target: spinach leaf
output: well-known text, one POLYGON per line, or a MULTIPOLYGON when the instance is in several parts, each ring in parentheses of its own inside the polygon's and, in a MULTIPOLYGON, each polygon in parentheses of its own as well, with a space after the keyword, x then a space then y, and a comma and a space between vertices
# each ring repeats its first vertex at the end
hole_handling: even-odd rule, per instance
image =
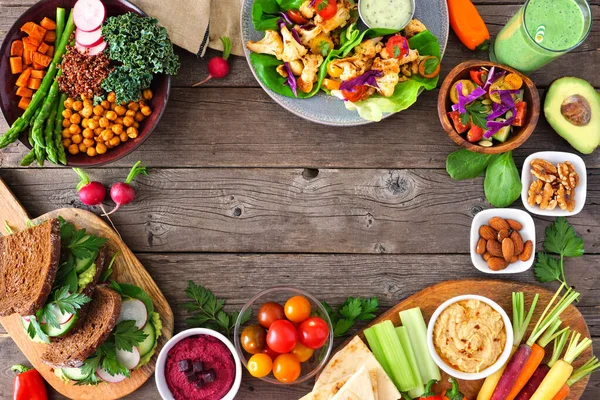
POLYGON ((463 148, 448 155, 446 162, 446 170, 450 177, 456 180, 462 180, 475 178, 483 174, 486 169, 495 156, 495 155, 476 153, 463 148))
POLYGON ((487 169, 484 185, 484 190, 487 200, 496 207, 506 207, 513 203, 521 194, 522 185, 518 171, 512 157, 512 152, 510 151, 500 155, 491 161, 487 169))
POLYGON ((252 7, 252 19, 254 27, 257 31, 274 30, 278 30, 277 22, 281 17, 277 14, 280 10, 278 2, 275 0, 255 0, 252 7))

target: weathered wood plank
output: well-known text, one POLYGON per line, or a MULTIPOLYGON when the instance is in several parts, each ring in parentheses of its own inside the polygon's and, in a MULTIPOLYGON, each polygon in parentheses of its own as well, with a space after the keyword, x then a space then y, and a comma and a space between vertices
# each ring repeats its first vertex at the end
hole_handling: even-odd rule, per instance
MULTIPOLYGON (((174 307, 177 331, 185 329, 183 312, 175 306, 185 301, 183 292, 187 283, 185 277, 202 284, 214 291, 220 297, 226 298, 229 309, 239 309, 254 293, 272 286, 285 285, 301 287, 332 304, 340 304, 348 295, 361 296, 378 296, 381 303, 380 313, 412 294, 432 284, 446 280, 473 277, 490 277, 475 270, 467 256, 443 255, 373 256, 351 255, 304 255, 284 254, 280 255, 208 254, 137 254, 141 260, 174 307), (329 282, 325 291, 322 282, 329 282)), ((584 315, 594 338, 594 347, 600 346, 600 318, 598 312, 597 298, 600 294, 600 271, 596 266, 600 261, 600 256, 586 256, 569 262, 567 274, 570 283, 583 293, 581 301, 577 305, 584 315)), ((309 385, 282 387, 267 384, 246 376, 242 384, 239 399, 254 399, 260 396, 266 399, 287 399, 298 398, 309 391, 309 385)), ((2 336, 0 345, 0 387, 10 388, 12 377, 8 369, 13 363, 25 361, 10 339, 2 336)), ((136 399, 158 398, 153 381, 149 381, 146 385, 127 398, 136 399)), ((583 400, 593 400, 600 389, 600 375, 596 374, 592 378, 583 400)), ((535 283, 532 271, 516 275, 508 275, 505 279, 535 283)))
MULTIPOLYGON (((125 241, 133 251, 169 252, 198 251, 221 252, 411 253, 468 253, 468 239, 472 215, 483 208, 490 207, 483 195, 482 179, 457 182, 451 180, 443 170, 322 169, 314 179, 303 169, 165 169, 154 168, 148 177, 138 177, 136 185, 139 194, 133 203, 112 216, 125 241)), ((58 208, 73 206, 81 207, 75 189, 77 178, 69 169, 28 171, 3 169, 0 175, 33 217, 58 208)), ((587 204, 582 213, 569 219, 587 240, 586 252, 597 253, 600 240, 600 178, 600 170, 589 171, 587 204)), ((92 178, 108 184, 124 179, 128 170, 112 168, 92 171, 92 178)), ((543 229, 552 218, 536 218, 539 241, 543 239, 543 229)), ((514 207, 523 208, 519 199, 514 207)))

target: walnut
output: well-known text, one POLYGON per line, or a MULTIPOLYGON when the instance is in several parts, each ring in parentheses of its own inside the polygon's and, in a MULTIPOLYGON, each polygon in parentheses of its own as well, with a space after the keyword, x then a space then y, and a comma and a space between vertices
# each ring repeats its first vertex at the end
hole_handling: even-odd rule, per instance
POLYGON ((555 196, 550 202, 549 201, 547 208, 546 206, 545 210, 551 211, 555 209, 558 203, 555 196))
POLYGON ((566 161, 566 162, 558 164, 558 174, 560 179, 560 183, 567 189, 574 189, 578 186, 579 182, 579 176, 576 171, 574 167, 570 162, 566 161))
POLYGON ((575 189, 567 189, 561 184, 556 194, 556 199, 560 208, 567 211, 572 212, 575 207, 575 189))
POLYGON ((552 183, 557 179, 557 170, 555 166, 551 163, 545 160, 541 159, 533 159, 530 164, 532 168, 531 173, 536 177, 542 181, 552 183))
POLYGON ((544 210, 548 208, 549 204, 552 200, 554 196, 554 189, 553 189, 551 184, 546 182, 544 185, 542 193, 542 199, 540 203, 540 208, 544 210))
POLYGON ((541 203, 543 195, 543 182, 538 180, 533 182, 532 183, 529 189, 528 194, 528 204, 533 207, 534 206, 541 203))

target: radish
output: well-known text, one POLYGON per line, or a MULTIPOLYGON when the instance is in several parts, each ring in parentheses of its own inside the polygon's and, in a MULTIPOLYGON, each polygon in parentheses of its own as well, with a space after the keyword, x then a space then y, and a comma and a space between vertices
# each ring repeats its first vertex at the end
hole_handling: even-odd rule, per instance
POLYGON ((105 187, 100 182, 94 181, 90 181, 88 174, 79 168, 73 168, 73 171, 80 177, 80 181, 76 188, 78 189, 79 197, 83 204, 90 206, 99 206, 115 231, 120 236, 118 231, 112 221, 107 215, 102 202, 105 199, 106 193, 105 187))
POLYGON ((116 349, 116 360, 129 370, 133 370, 139 363, 140 359, 140 355, 139 350, 135 347, 133 347, 131 352, 120 349, 116 349))
POLYGON ((106 370, 100 367, 99 366, 96 370, 96 375, 101 379, 106 382, 113 383, 117 383, 122 381, 127 378, 126 377, 125 375, 121 374, 110 375, 106 370))
POLYGON ((195 83, 192 87, 196 87, 201 85, 207 82, 212 78, 221 79, 228 75, 229 71, 229 65, 227 61, 230 55, 232 47, 230 39, 227 37, 222 37, 221 41, 223 45, 223 53, 222 57, 214 57, 210 60, 208 64, 208 68, 209 74, 207 78, 199 82, 195 83))
POLYGON ((123 321, 131 320, 135 321, 135 325, 138 329, 142 329, 147 322, 148 314, 147 309, 144 303, 140 300, 131 298, 124 301, 122 303, 121 311, 118 319, 117 324, 123 321))
POLYGON ((74 22, 78 29, 87 32, 93 31, 99 28, 104 21, 106 13, 106 9, 100 0, 80 0, 75 3, 73 10, 73 16, 74 22))
POLYGON ((77 49, 79 53, 84 54, 89 56, 93 56, 97 55, 101 53, 106 49, 107 45, 106 41, 101 41, 100 44, 96 45, 97 46, 87 48, 76 42, 75 44, 75 48, 77 49))
MULTIPOLYGON (((60 326, 61 325, 65 324, 68 322, 73 318, 74 314, 65 312, 65 313, 61 312, 61 310, 55 305, 50 305, 49 310, 49 311, 54 317, 60 326)), ((44 317, 40 322, 42 324, 46 324, 46 321, 44 317)))
POLYGON ((76 43, 84 47, 89 48, 98 45, 103 41, 102 36, 102 32, 101 27, 95 30, 90 32, 86 32, 79 29, 76 30, 75 35, 76 43))
POLYGON ((130 185, 137 175, 142 174, 147 175, 148 173, 146 167, 140 165, 142 161, 138 161, 131 169, 125 181, 126 182, 118 182, 112 185, 110 192, 111 199, 115 202, 116 206, 114 209, 107 214, 103 214, 107 216, 117 211, 121 205, 126 205, 132 202, 135 197, 135 191, 130 185))

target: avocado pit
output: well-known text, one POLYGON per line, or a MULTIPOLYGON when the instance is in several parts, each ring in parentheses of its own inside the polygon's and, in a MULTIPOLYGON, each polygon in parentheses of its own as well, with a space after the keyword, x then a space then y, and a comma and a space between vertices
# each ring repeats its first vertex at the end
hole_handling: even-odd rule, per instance
POLYGON ((590 103, 584 96, 577 94, 567 97, 563 102, 560 109, 562 116, 570 123, 577 126, 585 126, 589 124, 591 120, 591 115, 592 113, 590 103))

